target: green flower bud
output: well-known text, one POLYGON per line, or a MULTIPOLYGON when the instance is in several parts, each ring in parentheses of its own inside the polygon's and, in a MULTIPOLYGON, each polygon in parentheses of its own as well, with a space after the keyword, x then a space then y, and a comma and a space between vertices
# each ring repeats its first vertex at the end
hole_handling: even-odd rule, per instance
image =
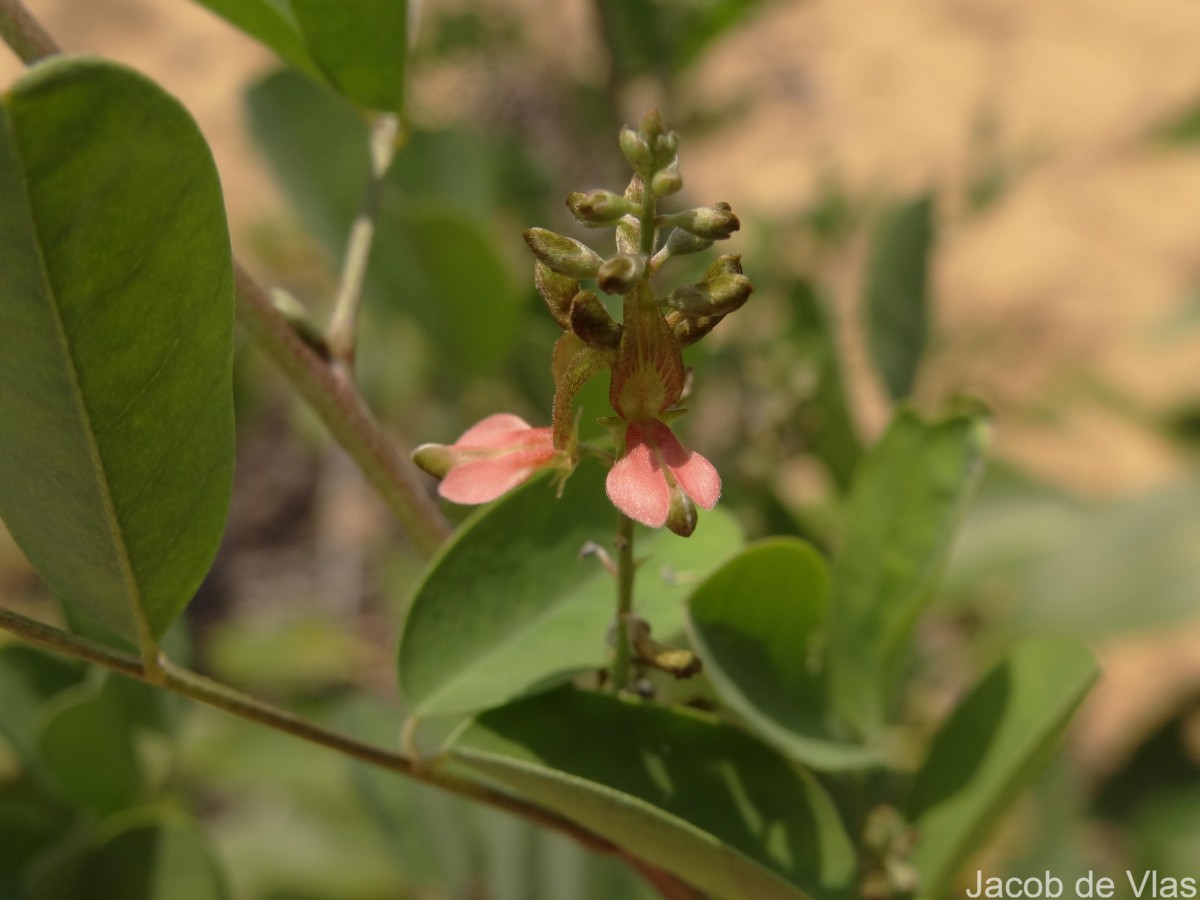
POLYGON ((650 272, 656 271, 668 258, 692 254, 706 250, 712 246, 713 241, 698 237, 682 229, 674 228, 670 233, 663 247, 655 254, 650 263, 650 272))
POLYGON ((639 128, 640 132, 649 145, 653 146, 657 139, 665 135, 665 131, 660 112, 656 109, 652 108, 645 113, 641 121, 639 128))
POLYGON ((734 311, 742 306, 754 289, 749 279, 741 275, 740 254, 728 254, 720 257, 709 266, 703 281, 683 286, 671 292, 666 301, 668 306, 690 318, 722 316, 734 311))
POLYGON ((671 168, 657 172, 651 179, 651 190, 657 197, 664 197, 678 192, 683 186, 682 177, 677 169, 671 168))
POLYGON ((719 203, 712 206, 681 211, 668 216, 659 217, 658 224, 669 224, 685 230, 698 237, 711 240, 725 239, 740 228, 740 222, 727 203, 719 203))
POLYGON ((674 533, 682 537, 690 537, 695 530, 698 520, 698 513, 694 502, 678 487, 674 487, 670 493, 670 503, 666 527, 674 533))
POLYGON ((584 290, 576 294, 572 302, 570 313, 571 330, 587 345, 595 349, 606 350, 615 350, 619 346, 622 326, 613 319, 598 296, 593 292, 584 290))
POLYGON ((623 153, 632 167, 639 172, 652 168, 654 161, 654 153, 643 135, 628 126, 624 126, 620 132, 619 141, 623 153))
POLYGON ((539 259, 535 261, 534 278, 536 288, 559 327, 565 331, 570 330, 570 310, 572 298, 579 290, 579 282, 571 277, 555 273, 539 259))
POLYGON ((642 212, 639 206, 610 191, 597 190, 589 193, 572 192, 566 199, 566 204, 578 222, 588 227, 598 227, 615 224, 625 215, 638 215, 642 212))
POLYGON ((594 277, 604 261, 595 251, 578 241, 542 228, 533 228, 526 231, 523 236, 527 244, 538 259, 554 272, 571 278, 580 279, 594 277))
POLYGON ((682 349, 690 346, 709 334, 725 316, 692 316, 678 310, 670 309, 664 316, 678 347, 682 349))
POLYGON ((644 260, 637 254, 620 253, 605 261, 601 265, 597 275, 599 287, 608 294, 624 294, 631 290, 636 282, 641 278, 644 270, 644 260))

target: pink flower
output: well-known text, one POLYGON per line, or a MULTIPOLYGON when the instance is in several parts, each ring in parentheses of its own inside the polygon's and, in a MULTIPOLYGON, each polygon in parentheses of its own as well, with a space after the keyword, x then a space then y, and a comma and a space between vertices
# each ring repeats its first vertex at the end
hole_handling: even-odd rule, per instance
POLYGON ((413 452, 413 461, 427 472, 442 479, 438 493, 446 499, 459 504, 481 504, 496 499, 522 483, 543 468, 565 464, 565 456, 555 449, 551 427, 534 428, 517 416, 502 413, 489 416, 470 428, 452 445, 424 444, 413 452))
POLYGON ((628 517, 649 527, 658 528, 666 524, 679 534, 690 534, 695 525, 695 505, 707 510, 713 508, 721 494, 721 479, 714 466, 702 456, 683 447, 667 425, 657 419, 628 422, 625 437, 625 450, 608 474, 606 484, 608 496, 615 506, 628 517))

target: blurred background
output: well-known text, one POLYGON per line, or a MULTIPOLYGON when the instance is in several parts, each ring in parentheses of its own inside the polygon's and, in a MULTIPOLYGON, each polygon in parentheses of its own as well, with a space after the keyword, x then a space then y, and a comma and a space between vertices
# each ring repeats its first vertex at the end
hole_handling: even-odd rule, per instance
MULTIPOLYGON (((401 442, 449 441, 484 414, 511 409, 538 425, 549 421, 549 352, 557 331, 534 292, 521 231, 538 224, 608 248, 608 232, 576 229, 561 201, 569 190, 622 189, 627 178, 615 133, 654 105, 680 136, 685 206, 729 201, 744 227, 720 252, 739 252, 757 290, 748 307, 689 353, 698 378, 683 430, 726 475, 726 500, 751 535, 794 532, 832 549, 850 469, 887 423, 895 394, 872 360, 871 284, 891 245, 924 262, 915 274, 912 404, 932 414, 970 397, 994 412, 994 456, 924 628, 906 718, 920 734, 1017 634, 1047 630, 1086 635, 1106 668, 1060 759, 991 843, 985 864, 1011 873, 1135 868, 1192 874, 1200 852, 1200 54, 1200 8, 1188 1, 990 0, 653 0, 423 2, 410 65, 409 139, 388 182, 366 305, 359 374, 376 411, 401 442)), ((188 616, 192 662, 215 675, 387 743, 396 741, 393 640, 419 560, 354 471, 253 347, 238 349, 239 456, 233 513, 220 559, 188 616)), ((646 895, 623 869, 546 835, 200 708, 168 703, 176 747, 157 754, 157 783, 202 817, 239 899, 437 898, 599 900, 646 895)), ((366 166, 365 127, 356 113, 204 9, 181 0, 29 0, 28 5, 68 51, 104 54, 149 74, 189 107, 211 144, 222 176, 236 253, 268 282, 284 285, 323 320, 366 166)), ((35 611, 48 598, 6 535, 0 539, 0 597, 35 611)), ((584 394, 585 426, 608 411, 602 383, 584 394)), ((9 84, 21 69, 2 52, 0 82, 9 84)))

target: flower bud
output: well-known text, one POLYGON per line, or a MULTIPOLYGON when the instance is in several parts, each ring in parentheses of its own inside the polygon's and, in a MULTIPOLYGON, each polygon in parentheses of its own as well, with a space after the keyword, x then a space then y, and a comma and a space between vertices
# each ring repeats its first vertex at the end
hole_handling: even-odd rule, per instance
POLYGON ((740 254, 728 254, 720 257, 709 266, 703 281, 683 286, 671 292, 666 301, 671 308, 690 318, 722 316, 734 311, 742 306, 754 289, 748 278, 741 274, 740 254))
POLYGON ((698 520, 698 513, 694 502, 678 487, 674 487, 670 493, 670 504, 666 527, 674 533, 682 537, 689 537, 695 530, 698 520))
POLYGON ((624 126, 620 132, 619 141, 622 151, 630 165, 637 171, 649 170, 653 166, 654 156, 651 146, 641 134, 628 126, 624 126))
POLYGON ((690 346, 704 337, 714 329, 725 316, 693 316, 673 309, 666 312, 665 319, 671 331, 677 346, 682 349, 690 346))
POLYGON ((572 301, 570 313, 571 330, 590 347, 603 350, 615 350, 619 346, 622 326, 613 319, 598 296, 593 292, 584 290, 577 293, 572 301))
POLYGON ((524 239, 537 258, 555 273, 575 279, 590 278, 596 275, 604 260, 590 248, 576 240, 541 228, 532 228, 523 233, 524 239))
POLYGON ((657 197, 664 197, 678 192, 683 186, 682 178, 678 170, 674 168, 658 171, 651 179, 651 190, 657 197))
POLYGON ((578 280, 554 272, 540 260, 535 261, 534 278, 536 288, 559 327, 565 331, 571 329, 570 310, 572 299, 579 289, 578 280))
POLYGON ((725 239, 740 228, 740 222, 727 203, 719 203, 712 206, 686 210, 661 218, 660 224, 670 224, 683 229, 698 237, 711 240, 725 239))
POLYGON ((597 276, 599 287, 608 294, 624 294, 631 290, 643 273, 644 269, 644 261, 639 255, 623 253, 618 254, 603 262, 599 269, 597 276))
POLYGON ((674 228, 670 233, 664 245, 652 258, 650 266, 652 272, 657 270, 669 257, 693 254, 705 250, 712 246, 713 241, 698 237, 680 228, 674 228))
POLYGON ((639 207, 614 192, 603 190, 598 190, 587 193, 573 192, 566 199, 566 204, 578 222, 588 227, 599 227, 614 224, 627 214, 638 215, 641 211, 639 207))

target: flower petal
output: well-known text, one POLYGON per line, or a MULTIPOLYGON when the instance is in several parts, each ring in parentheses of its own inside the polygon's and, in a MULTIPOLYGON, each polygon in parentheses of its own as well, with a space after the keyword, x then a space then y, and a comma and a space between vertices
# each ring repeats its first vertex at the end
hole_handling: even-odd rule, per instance
POLYGON ((610 471, 606 480, 607 493, 612 503, 626 516, 651 528, 659 528, 666 522, 670 507, 670 495, 665 475, 658 464, 652 448, 637 425, 629 424, 626 434, 626 450, 610 471))
POLYGON ((453 468, 440 483, 438 491, 443 498, 459 504, 481 504, 496 499, 522 483, 553 459, 555 455, 552 446, 548 449, 542 448, 525 449, 460 464, 453 468))
POLYGON ((530 425, 518 416, 507 413, 497 413, 483 419, 464 432, 452 446, 461 449, 486 448, 495 449, 509 446, 521 442, 527 433, 539 429, 532 429, 530 425))
POLYGON ((650 438, 660 451, 663 461, 674 475, 681 489, 701 508, 709 510, 715 506, 721 494, 721 478, 714 466, 703 456, 684 447, 666 424, 653 419, 646 424, 650 438))

